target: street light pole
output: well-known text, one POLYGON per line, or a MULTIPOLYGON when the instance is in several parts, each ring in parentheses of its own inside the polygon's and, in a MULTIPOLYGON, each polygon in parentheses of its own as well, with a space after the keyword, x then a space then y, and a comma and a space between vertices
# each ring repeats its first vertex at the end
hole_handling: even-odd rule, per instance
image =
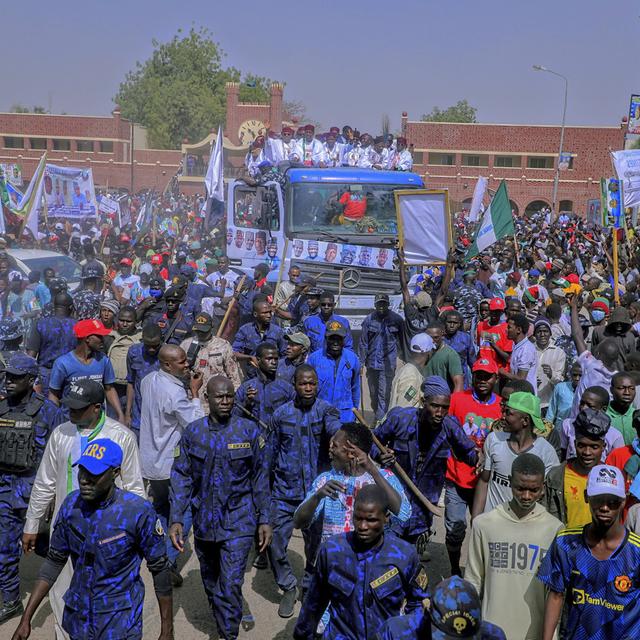
POLYGON ((563 75, 541 65, 533 65, 533 69, 537 71, 542 71, 550 73, 563 79, 565 83, 564 100, 560 136, 560 141, 558 159, 556 165, 552 197, 552 203, 551 222, 553 219, 556 214, 557 200, 560 172, 560 161, 563 151, 566 115, 568 92, 568 79, 563 75))

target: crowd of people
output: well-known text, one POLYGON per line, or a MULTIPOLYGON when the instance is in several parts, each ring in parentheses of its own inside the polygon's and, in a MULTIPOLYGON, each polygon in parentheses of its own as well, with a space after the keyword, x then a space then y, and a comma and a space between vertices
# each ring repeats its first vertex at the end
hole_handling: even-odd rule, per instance
POLYGON ((301 601, 294 639, 502 638, 532 640, 573 639, 635 638, 640 631, 640 382, 640 248, 632 230, 620 238, 618 282, 614 282, 611 234, 570 215, 551 223, 542 216, 516 220, 516 235, 471 260, 466 257, 473 229, 464 215, 456 217, 456 241, 446 265, 411 273, 396 250, 402 306, 396 313, 387 294, 379 294, 357 333, 337 310, 337 299, 293 261, 279 284, 267 281, 269 264, 259 264, 250 278, 231 268, 220 235, 199 233, 197 203, 178 198, 166 207, 190 222, 155 239, 103 232, 90 222, 53 227, 60 248, 82 260, 81 282, 76 291, 52 266, 24 281, 0 239, 2 396, 0 404, 0 622, 20 617, 13 639, 27 639, 36 609, 48 593, 59 638, 141 638, 144 588, 139 569, 143 557, 153 577, 164 640, 173 637, 172 593, 183 583, 180 568, 189 538, 200 565, 203 586, 221 638, 238 638, 242 615, 242 589, 247 563, 271 572, 281 595, 273 614, 290 619, 301 601), (435 585, 427 579, 435 517, 443 516, 450 577, 435 585), (20 597, 19 555, 33 551, 46 556, 25 608, 20 597), (303 575, 294 571, 287 551, 295 528, 303 532, 305 560, 303 575))

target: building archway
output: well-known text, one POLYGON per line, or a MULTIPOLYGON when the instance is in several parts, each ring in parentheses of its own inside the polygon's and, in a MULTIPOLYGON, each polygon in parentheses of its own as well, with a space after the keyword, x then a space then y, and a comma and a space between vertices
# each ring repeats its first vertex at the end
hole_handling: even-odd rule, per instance
POLYGON ((573 212, 574 204, 572 200, 561 200, 559 203, 559 207, 558 211, 561 212, 571 213, 573 212))
POLYGON ((525 215, 529 216, 539 212, 542 208, 550 208, 551 204, 543 200, 534 200, 527 205, 525 209, 525 215))

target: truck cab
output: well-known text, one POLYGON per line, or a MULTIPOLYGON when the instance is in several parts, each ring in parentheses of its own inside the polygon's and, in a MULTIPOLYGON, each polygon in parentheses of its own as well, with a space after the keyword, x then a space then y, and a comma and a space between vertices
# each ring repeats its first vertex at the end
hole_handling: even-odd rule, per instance
POLYGON ((259 187, 252 187, 241 181, 233 181, 229 186, 227 213, 227 251, 232 265, 251 275, 255 266, 263 261, 270 266, 269 281, 277 282, 280 272, 285 280, 289 265, 293 262, 306 274, 316 278, 320 288, 334 292, 337 300, 336 312, 349 318, 353 330, 358 330, 364 318, 373 308, 375 293, 389 294, 392 308, 398 310, 401 303, 401 293, 394 248, 397 241, 397 224, 394 191, 400 189, 423 188, 423 180, 415 173, 351 168, 304 168, 289 168, 284 188, 277 182, 271 182, 259 187))

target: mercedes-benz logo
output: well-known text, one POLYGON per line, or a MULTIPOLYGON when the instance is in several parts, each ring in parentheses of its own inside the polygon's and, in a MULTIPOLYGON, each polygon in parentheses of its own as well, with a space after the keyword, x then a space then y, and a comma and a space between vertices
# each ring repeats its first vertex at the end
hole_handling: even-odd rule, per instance
POLYGON ((360 284, 361 276, 360 272, 357 269, 350 268, 343 271, 343 287, 350 289, 354 289, 360 284))

